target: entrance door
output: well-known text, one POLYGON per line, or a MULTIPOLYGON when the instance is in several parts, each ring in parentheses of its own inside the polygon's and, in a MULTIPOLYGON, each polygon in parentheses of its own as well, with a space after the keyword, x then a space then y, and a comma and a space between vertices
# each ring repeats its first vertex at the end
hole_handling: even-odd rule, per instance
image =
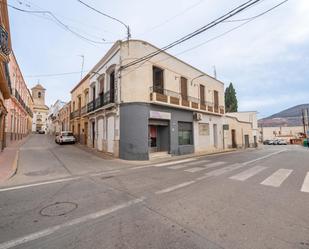
POLYGON ((107 120, 107 152, 112 153, 114 152, 114 117, 109 117, 107 120))
POLYGON ((89 144, 88 143, 88 122, 85 122, 84 125, 84 137, 85 145, 89 144))
POLYGON ((236 140, 236 130, 232 129, 231 131, 232 139, 232 148, 236 148, 237 147, 236 140))
POLYGON ((249 135, 245 135, 244 137, 245 139, 245 148, 249 148, 250 144, 249 146, 249 135))
POLYGON ((97 123, 98 125, 98 130, 97 143, 98 147, 97 147, 99 151, 102 151, 103 149, 103 119, 99 119, 97 123))
POLYGON ((95 122, 92 122, 92 128, 91 126, 92 130, 92 147, 95 148, 95 122))
POLYGON ((218 146, 218 136, 217 131, 218 133, 217 128, 217 124, 215 124, 213 125, 213 129, 214 143, 214 147, 217 148, 218 146))
POLYGON ((80 142, 80 140, 81 128, 80 123, 78 123, 78 142, 80 142))
POLYGON ((158 139, 157 134, 158 136, 157 126, 151 125, 149 125, 149 149, 150 153, 155 152, 159 151, 158 150, 158 139))

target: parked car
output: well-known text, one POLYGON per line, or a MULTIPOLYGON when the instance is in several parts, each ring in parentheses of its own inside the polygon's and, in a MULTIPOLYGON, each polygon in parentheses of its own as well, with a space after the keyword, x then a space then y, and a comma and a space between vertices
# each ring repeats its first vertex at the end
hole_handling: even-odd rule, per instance
POLYGON ((287 142, 284 140, 279 140, 278 145, 287 145, 287 142))
POLYGON ((76 141, 76 140, 72 132, 68 131, 64 131, 60 132, 57 136, 56 134, 55 142, 61 145, 62 144, 69 143, 73 143, 73 145, 76 141))
POLYGON ((45 134, 45 131, 43 130, 36 130, 36 133, 41 134, 45 134))
POLYGON ((262 143, 265 145, 273 145, 274 141, 275 140, 266 140, 262 143))

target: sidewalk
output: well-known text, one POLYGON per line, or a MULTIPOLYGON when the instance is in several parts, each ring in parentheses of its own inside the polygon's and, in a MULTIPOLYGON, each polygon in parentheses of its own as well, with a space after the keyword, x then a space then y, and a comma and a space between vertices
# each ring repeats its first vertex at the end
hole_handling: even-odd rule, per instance
POLYGON ((1 152, 0 153, 0 183, 5 181, 7 180, 15 174, 17 170, 19 151, 20 146, 28 139, 29 135, 28 136, 24 138, 21 140, 14 142, 7 147, 1 152))

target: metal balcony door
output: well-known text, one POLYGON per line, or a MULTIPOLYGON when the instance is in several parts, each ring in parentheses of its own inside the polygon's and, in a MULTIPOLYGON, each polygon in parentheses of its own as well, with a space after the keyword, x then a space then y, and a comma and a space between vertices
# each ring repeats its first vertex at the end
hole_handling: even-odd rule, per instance
POLYGON ((112 153, 114 152, 114 123, 115 125, 114 117, 109 117, 107 120, 107 152, 112 153))

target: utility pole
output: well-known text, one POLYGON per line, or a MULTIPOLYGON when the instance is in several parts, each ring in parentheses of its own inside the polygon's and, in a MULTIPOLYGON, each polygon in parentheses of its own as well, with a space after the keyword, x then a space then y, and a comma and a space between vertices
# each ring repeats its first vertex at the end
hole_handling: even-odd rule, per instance
POLYGON ((81 80, 83 76, 84 64, 84 55, 79 55, 82 59, 81 72, 81 80))
POLYGON ((216 67, 217 66, 213 65, 214 74, 214 78, 217 79, 217 76, 216 67))

